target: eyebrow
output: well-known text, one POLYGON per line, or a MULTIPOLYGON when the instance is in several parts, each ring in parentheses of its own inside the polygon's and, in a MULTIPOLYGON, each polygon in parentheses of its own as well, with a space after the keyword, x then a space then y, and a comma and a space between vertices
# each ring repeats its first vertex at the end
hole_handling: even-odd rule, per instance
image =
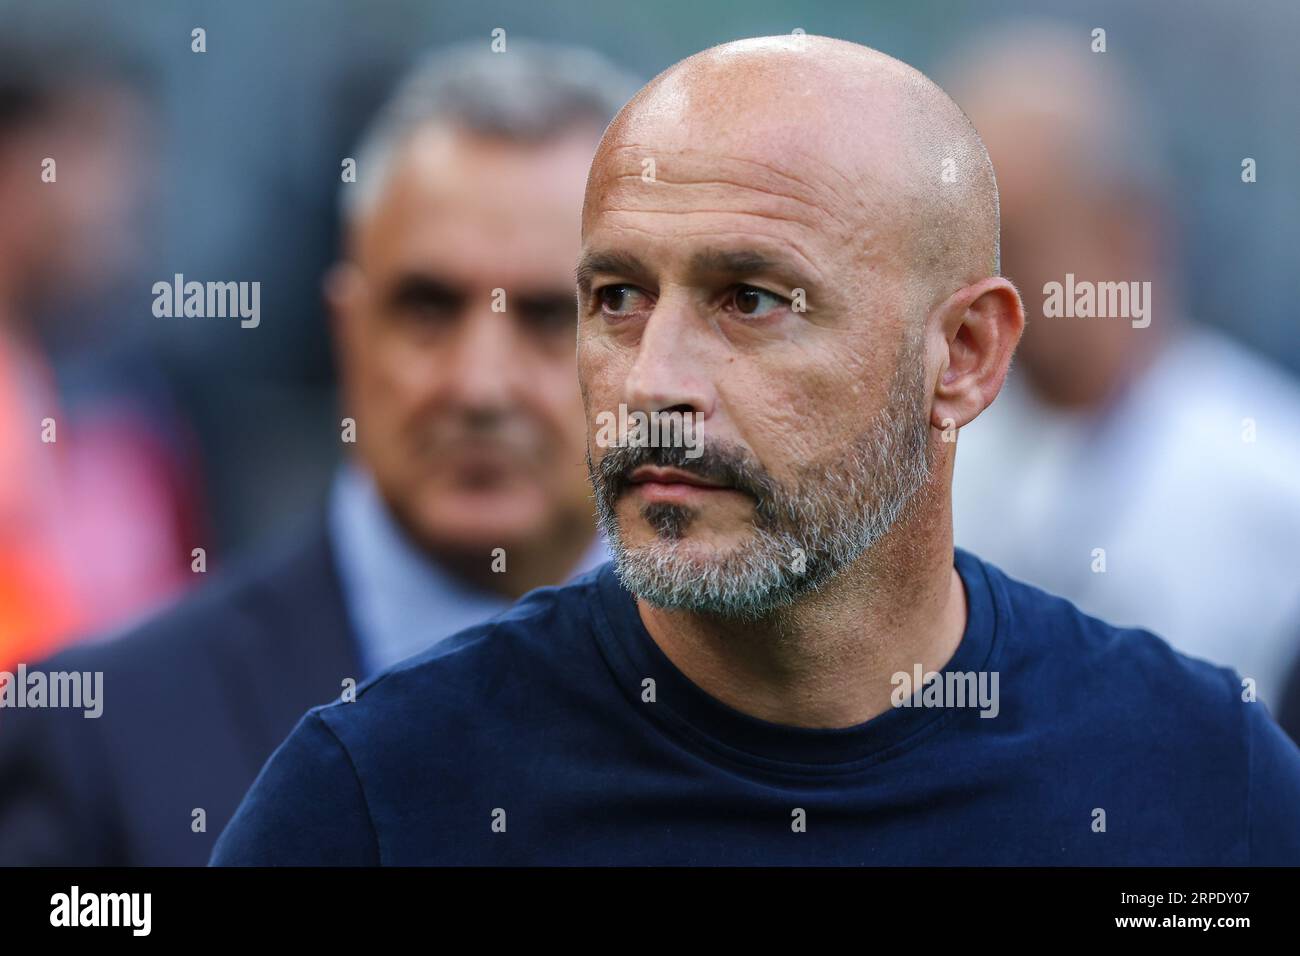
POLYGON ((692 256, 690 262, 691 270, 699 273, 736 275, 751 274, 772 269, 776 264, 773 260, 754 250, 736 250, 732 251, 714 250, 704 250, 692 256))
POLYGON ((469 297, 464 289, 456 285, 423 273, 411 272, 399 276, 390 286, 385 296, 386 301, 393 306, 400 306, 414 302, 424 302, 435 300, 457 308, 469 297))
POLYGON ((604 273, 633 276, 644 276, 649 272, 642 262, 630 254, 615 252, 592 252, 583 254, 575 271, 575 276, 578 287, 584 291, 589 290, 595 274, 604 273))
MULTIPOLYGON (((743 276, 778 268, 780 264, 753 249, 736 250, 704 250, 693 255, 690 261, 690 267, 693 272, 704 274, 743 276)), ((648 271, 642 262, 630 254, 615 252, 592 252, 582 257, 575 271, 577 285, 584 291, 590 288, 594 276, 599 273, 606 273, 632 276, 645 275, 648 271)))

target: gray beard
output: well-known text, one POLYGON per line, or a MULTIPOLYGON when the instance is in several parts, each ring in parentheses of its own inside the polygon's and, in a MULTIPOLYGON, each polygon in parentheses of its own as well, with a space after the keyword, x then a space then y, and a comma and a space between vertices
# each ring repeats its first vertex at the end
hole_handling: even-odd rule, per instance
POLYGON ((777 483, 740 449, 713 443, 699 461, 686 460, 683 449, 611 449, 598 467, 588 458, 599 523, 610 543, 618 576, 626 588, 656 607, 755 621, 794 604, 855 563, 891 530, 930 477, 928 409, 924 397, 923 369, 918 352, 913 351, 901 361, 884 409, 842 455, 801 469, 792 488, 777 483), (613 505, 622 489, 616 475, 645 462, 714 476, 723 475, 756 499, 753 530, 747 541, 725 553, 707 556, 692 554, 684 538, 695 515, 691 509, 667 505, 646 506, 641 513, 657 535, 653 542, 630 549, 623 543, 613 505), (710 452, 729 463, 710 467, 710 452))

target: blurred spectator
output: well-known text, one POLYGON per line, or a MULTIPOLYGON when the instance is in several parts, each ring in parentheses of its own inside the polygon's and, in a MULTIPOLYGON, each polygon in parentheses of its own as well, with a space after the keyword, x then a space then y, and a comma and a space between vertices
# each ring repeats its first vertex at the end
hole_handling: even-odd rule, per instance
POLYGON ((576 377, 574 275, 585 174, 600 133, 637 84, 591 52, 511 40, 509 54, 495 55, 483 45, 435 56, 402 84, 356 152, 357 182, 344 184, 345 254, 326 280, 342 382, 344 442, 354 428, 356 456, 338 474, 326 515, 286 551, 239 569, 133 633, 97 647, 77 648, 47 663, 45 670, 103 671, 106 702, 99 720, 66 711, 18 711, 0 731, 0 863, 200 865, 266 758, 308 708, 337 697, 362 679, 504 608, 519 594, 604 562, 605 544, 596 534, 585 461, 586 425, 576 377))
POLYGON ((77 633, 101 630, 145 614, 191 581, 189 550, 198 516, 198 484, 183 436, 160 403, 139 400, 140 380, 100 380, 90 401, 81 402, 57 378, 49 342, 90 340, 115 319, 100 298, 139 263, 139 216, 148 164, 148 124, 141 94, 125 76, 81 56, 23 56, 0 52, 0 347, 0 671, 45 655, 77 633))
POLYGON ((972 117, 992 156, 1002 194, 1003 268, 1024 296, 1028 322, 1014 369, 997 403, 962 433, 955 474, 955 540, 1023 579, 1070 598, 1084 610, 1116 623, 1149 627, 1190 654, 1236 668, 1274 708, 1300 632, 1300 583, 1295 554, 1300 535, 1300 449, 1294 425, 1300 417, 1300 391, 1284 373, 1223 335, 1194 323, 1180 299, 1160 160, 1134 90, 1121 77, 1115 53, 1091 54, 1087 30, 1011 24, 963 52, 944 84, 972 117), (1048 283, 1150 282, 1147 317, 1062 317, 1044 314, 1048 283))

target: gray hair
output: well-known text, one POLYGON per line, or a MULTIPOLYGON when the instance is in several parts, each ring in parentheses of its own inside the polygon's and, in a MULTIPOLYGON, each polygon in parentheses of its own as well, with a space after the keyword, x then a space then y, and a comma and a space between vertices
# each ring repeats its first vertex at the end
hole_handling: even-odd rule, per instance
POLYGON ((345 221, 354 220, 361 211, 372 206, 387 178, 395 155, 414 132, 431 125, 445 124, 467 132, 526 145, 546 143, 588 125, 602 131, 641 84, 598 53, 579 47, 511 39, 505 52, 491 52, 482 40, 435 52, 417 63, 400 81, 363 136, 356 150, 358 181, 344 185, 341 195, 341 212, 345 221))

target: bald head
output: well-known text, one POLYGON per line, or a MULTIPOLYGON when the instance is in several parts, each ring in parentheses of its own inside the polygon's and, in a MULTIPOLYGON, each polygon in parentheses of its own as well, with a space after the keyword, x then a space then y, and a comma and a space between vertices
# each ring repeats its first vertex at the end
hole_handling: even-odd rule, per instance
POLYGON ((788 213, 807 215, 811 227, 824 229, 837 247, 858 252, 862 264, 890 259, 922 283, 930 306, 957 288, 998 272, 998 202, 992 167, 980 138, 960 108, 934 83, 909 65, 862 45, 824 37, 797 35, 740 40, 706 50, 667 69, 637 94, 610 125, 595 157, 588 186, 584 231, 601 198, 633 172, 644 181, 649 159, 659 182, 692 178, 692 167, 715 165, 720 177, 734 176, 756 192, 781 197, 788 213))

